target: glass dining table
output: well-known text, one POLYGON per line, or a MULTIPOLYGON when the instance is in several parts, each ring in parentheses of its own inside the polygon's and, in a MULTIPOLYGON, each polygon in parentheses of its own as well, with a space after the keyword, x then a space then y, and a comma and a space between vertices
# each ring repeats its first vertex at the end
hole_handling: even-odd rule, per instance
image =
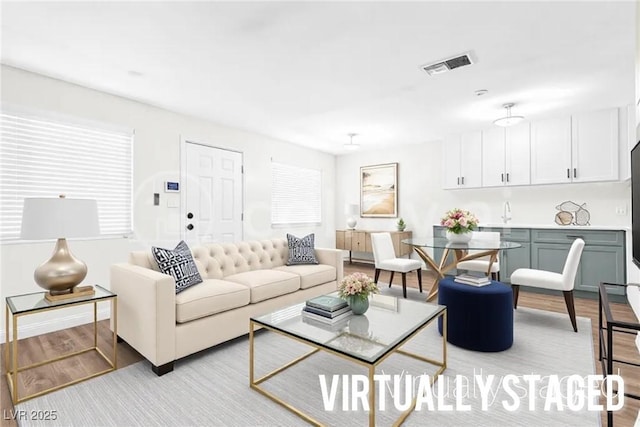
POLYGON ((520 243, 507 241, 503 240, 497 241, 481 239, 473 239, 466 243, 459 243, 450 241, 444 237, 417 237, 403 240, 402 243, 412 246, 414 250, 420 257, 436 274, 435 278, 428 295, 427 301, 431 301, 437 295, 439 280, 445 277, 445 273, 456 268, 457 264, 463 261, 467 261, 486 257, 488 261, 487 275, 490 275, 492 265, 498 258, 499 251, 522 247, 520 243), (428 248, 437 249, 443 249, 442 257, 438 263, 431 257, 427 251, 428 248), (454 254, 450 260, 449 254, 454 254))

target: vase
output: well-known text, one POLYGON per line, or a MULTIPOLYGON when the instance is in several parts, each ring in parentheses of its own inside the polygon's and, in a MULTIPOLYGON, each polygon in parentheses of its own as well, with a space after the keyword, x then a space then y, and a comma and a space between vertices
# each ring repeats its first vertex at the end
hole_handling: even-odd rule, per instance
POLYGON ((369 337, 369 321, 366 315, 360 315, 356 316, 352 316, 348 323, 349 332, 356 336, 365 337, 365 338, 369 337))
POLYGON ((368 310, 369 306, 369 302, 368 298, 363 298, 359 296, 355 295, 348 296, 348 303, 351 309, 353 314, 358 315, 364 314, 368 310))
POLYGON ((457 234, 447 230, 446 233, 446 238, 452 243, 468 243, 472 238, 472 232, 468 232, 462 233, 457 234))

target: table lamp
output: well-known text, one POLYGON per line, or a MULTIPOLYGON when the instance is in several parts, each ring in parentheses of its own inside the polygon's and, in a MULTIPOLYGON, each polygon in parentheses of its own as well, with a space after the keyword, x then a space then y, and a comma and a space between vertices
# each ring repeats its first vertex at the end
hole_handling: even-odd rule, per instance
POLYGON ((357 204, 347 204, 345 208, 345 213, 349 216, 346 223, 349 229, 355 229, 357 222, 356 215, 358 215, 359 211, 359 205, 357 204))
POLYGON ((37 284, 49 292, 49 296, 60 296, 73 293, 75 286, 82 282, 88 272, 86 264, 72 255, 68 247, 66 238, 93 237, 100 234, 96 200, 82 199, 68 199, 62 195, 57 198, 25 198, 22 217, 21 234, 21 239, 32 240, 58 239, 52 257, 35 269, 34 278, 37 284))

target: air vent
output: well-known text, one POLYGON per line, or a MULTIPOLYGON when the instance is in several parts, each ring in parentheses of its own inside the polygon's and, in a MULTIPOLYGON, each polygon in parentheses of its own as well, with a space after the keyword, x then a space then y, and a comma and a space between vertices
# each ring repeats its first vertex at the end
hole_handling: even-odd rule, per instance
POLYGON ((473 64, 470 54, 466 53, 456 57, 442 60, 435 63, 423 65, 421 67, 427 74, 432 75, 441 74, 449 71, 454 69, 466 66, 473 64))

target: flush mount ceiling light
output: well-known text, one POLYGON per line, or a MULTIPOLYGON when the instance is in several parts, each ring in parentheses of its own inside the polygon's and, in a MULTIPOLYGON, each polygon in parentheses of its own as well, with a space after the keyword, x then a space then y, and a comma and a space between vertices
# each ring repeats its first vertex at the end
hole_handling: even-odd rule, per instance
POLYGON ((502 106, 507 110, 507 116, 497 119, 493 123, 498 126, 505 127, 512 126, 524 120, 524 116, 512 116, 511 109, 514 105, 513 103, 509 103, 502 106))
POLYGON ((348 135, 350 138, 350 142, 343 145, 343 148, 347 150, 352 151, 359 149, 360 145, 356 143, 353 142, 353 137, 358 135, 355 133, 349 133, 348 135))

